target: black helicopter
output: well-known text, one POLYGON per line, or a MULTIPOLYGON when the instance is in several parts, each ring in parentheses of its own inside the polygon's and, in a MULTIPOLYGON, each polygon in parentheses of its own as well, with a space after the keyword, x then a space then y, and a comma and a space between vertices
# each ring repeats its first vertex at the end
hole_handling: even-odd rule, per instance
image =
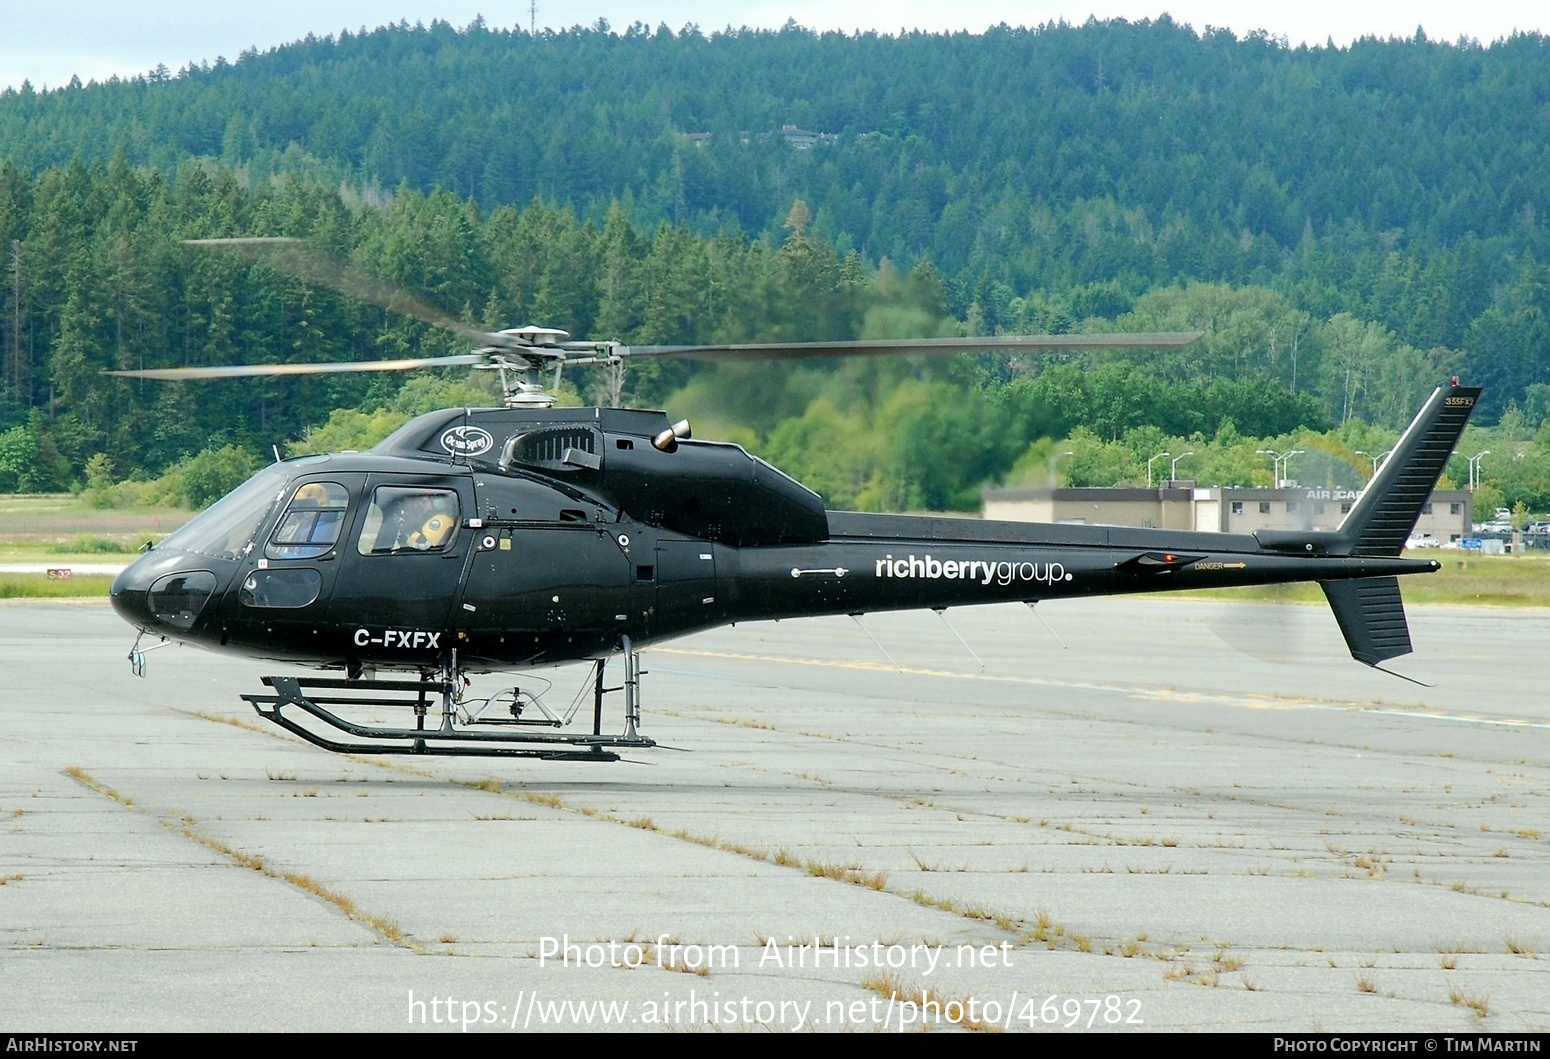
POLYGON ((780 345, 633 347, 614 342, 579 342, 545 327, 482 332, 291 239, 206 241, 455 331, 479 344, 472 354, 418 360, 165 369, 113 373, 162 380, 479 364, 500 369, 507 396, 504 408, 449 408, 414 419, 368 452, 305 456, 270 465, 143 555, 114 580, 111 603, 140 632, 130 662, 143 676, 146 638, 190 643, 345 674, 343 678, 265 676, 270 692, 244 696, 261 715, 329 751, 617 760, 619 751, 656 745, 640 733, 640 647, 740 621, 1316 580, 1323 588, 1354 657, 1370 667, 1412 650, 1396 577, 1439 569, 1437 561, 1402 559, 1401 548, 1462 433, 1480 391, 1452 382, 1434 392, 1338 530, 1234 534, 827 511, 818 495, 737 445, 696 440, 661 411, 554 407, 542 373, 580 364, 623 365, 633 358, 676 356, 729 360, 965 351, 1180 346, 1195 334, 1035 336, 780 345), (586 660, 593 661, 591 732, 562 732, 582 697, 562 716, 531 692, 515 687, 483 701, 465 699, 466 674, 529 669, 586 660), (603 732, 604 693, 624 692, 622 733, 603 732), (605 687, 605 663, 618 653, 624 662, 620 687, 605 687), (381 722, 395 706, 412 709, 413 725, 381 722))

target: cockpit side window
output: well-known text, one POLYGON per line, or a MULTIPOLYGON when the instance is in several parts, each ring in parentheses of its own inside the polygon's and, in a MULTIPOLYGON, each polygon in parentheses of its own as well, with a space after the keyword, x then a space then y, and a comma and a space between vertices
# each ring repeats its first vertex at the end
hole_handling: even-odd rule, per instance
POLYGON ((309 482, 300 486, 292 497, 265 550, 266 557, 273 559, 308 559, 320 557, 333 549, 340 537, 348 508, 348 492, 344 486, 330 482, 309 482))
POLYGON ((422 487, 382 486, 375 490, 356 547, 361 555, 371 555, 448 550, 455 541, 459 522, 459 505, 456 491, 422 487))

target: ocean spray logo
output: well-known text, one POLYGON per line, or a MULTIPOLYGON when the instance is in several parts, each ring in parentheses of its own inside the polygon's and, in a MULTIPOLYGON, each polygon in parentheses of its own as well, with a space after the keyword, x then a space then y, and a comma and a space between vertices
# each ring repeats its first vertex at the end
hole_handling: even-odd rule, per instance
POLYGON ((1028 562, 968 560, 938 560, 928 554, 921 558, 912 555, 897 559, 890 554, 876 561, 876 576, 880 578, 959 579, 974 580, 986 586, 993 584, 1006 586, 1016 582, 1035 582, 1047 584, 1074 580, 1060 562, 1028 562))
POLYGON ((474 426, 465 426, 452 427, 440 436, 440 443, 445 450, 453 455, 470 456, 482 455, 493 447, 493 437, 484 429, 474 426))

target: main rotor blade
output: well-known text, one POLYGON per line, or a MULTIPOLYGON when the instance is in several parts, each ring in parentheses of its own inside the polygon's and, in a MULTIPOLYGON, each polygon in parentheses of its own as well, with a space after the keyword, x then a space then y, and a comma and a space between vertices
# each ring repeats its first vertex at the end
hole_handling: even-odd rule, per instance
POLYGON ((1166 332, 1057 335, 1031 335, 922 339, 891 339, 806 343, 770 343, 694 346, 644 346, 620 347, 615 351, 623 357, 683 357, 706 361, 736 361, 806 359, 901 354, 952 354, 968 352, 1011 352, 1023 350, 1111 349, 1159 349, 1184 347, 1202 337, 1203 332, 1166 332))
POLYGON ((441 357, 375 361, 240 365, 131 370, 109 371, 104 374, 123 377, 165 380, 177 380, 386 371, 404 371, 425 368, 465 365, 486 365, 491 359, 483 354, 462 354, 441 357))
POLYGON ((509 336, 482 330, 364 269, 341 260, 331 254, 300 239, 285 237, 244 237, 235 238, 184 240, 185 244, 229 253, 251 262, 265 264, 289 276, 414 318, 456 334, 475 344, 507 349, 519 345, 509 336))

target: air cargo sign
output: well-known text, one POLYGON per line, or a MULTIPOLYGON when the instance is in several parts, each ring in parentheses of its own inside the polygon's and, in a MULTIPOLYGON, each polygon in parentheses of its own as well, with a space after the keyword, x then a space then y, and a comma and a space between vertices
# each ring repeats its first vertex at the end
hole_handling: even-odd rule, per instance
POLYGON ((1048 585, 1074 579, 1060 562, 1001 561, 938 559, 927 553, 921 558, 913 554, 897 558, 890 554, 876 561, 876 577, 887 579, 966 580, 985 585, 1007 586, 1015 583, 1039 583, 1048 585))

